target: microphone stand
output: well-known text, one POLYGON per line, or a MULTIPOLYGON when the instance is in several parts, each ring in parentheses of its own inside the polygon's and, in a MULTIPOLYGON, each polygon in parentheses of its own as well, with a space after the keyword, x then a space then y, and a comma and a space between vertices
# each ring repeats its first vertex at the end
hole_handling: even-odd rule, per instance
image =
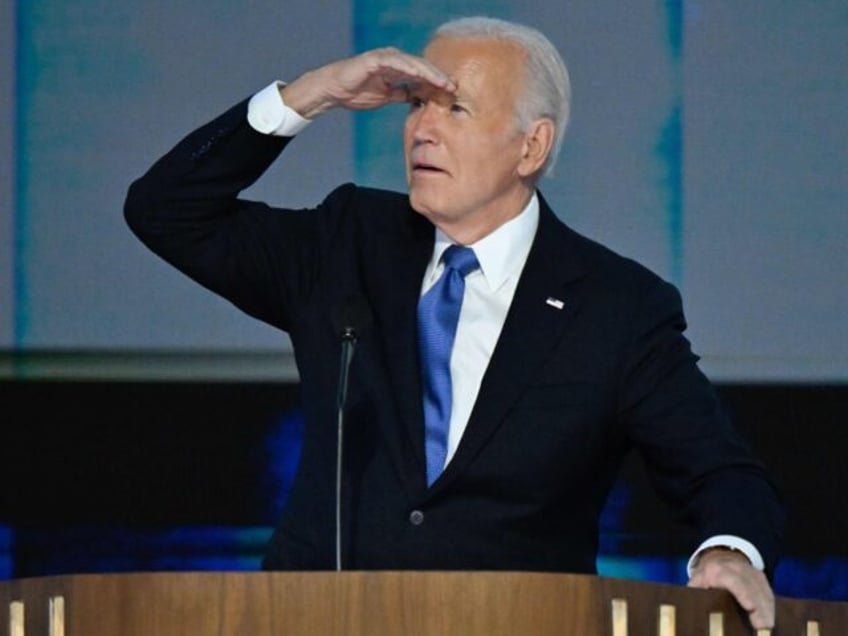
POLYGON ((344 414, 348 385, 349 369, 357 340, 357 334, 355 328, 351 326, 346 326, 341 334, 342 342, 340 373, 337 407, 337 451, 336 474, 336 534, 335 538, 336 560, 336 571, 342 571, 342 481, 344 414))

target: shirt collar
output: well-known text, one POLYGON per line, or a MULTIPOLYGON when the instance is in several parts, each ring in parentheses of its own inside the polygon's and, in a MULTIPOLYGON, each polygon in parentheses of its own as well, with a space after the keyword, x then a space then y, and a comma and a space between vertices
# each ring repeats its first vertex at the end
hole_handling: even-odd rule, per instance
MULTIPOLYGON (((539 214, 539 200, 535 192, 521 213, 475 243, 469 246, 473 249, 480 265, 480 270, 485 278, 490 289, 494 292, 512 276, 519 274, 528 256, 538 226, 539 214)), ((439 264, 442 254, 453 242, 448 236, 436 227, 435 242, 432 259, 428 270, 432 276, 440 272, 439 264)))

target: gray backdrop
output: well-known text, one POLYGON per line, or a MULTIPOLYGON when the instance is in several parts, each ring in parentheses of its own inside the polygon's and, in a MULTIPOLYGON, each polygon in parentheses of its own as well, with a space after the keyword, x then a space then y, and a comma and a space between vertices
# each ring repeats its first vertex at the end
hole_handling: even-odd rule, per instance
MULTIPOLYGON (((571 70, 574 97, 573 116, 558 170, 540 186, 551 204, 571 226, 650 266, 682 289, 693 343, 709 376, 719 381, 844 381, 848 379, 847 172, 848 162, 848 12, 844 0, 575 1, 391 3, 386 0, 323 1, 180 1, 33 0, 0 7, 0 341, 7 376, 84 373, 80 360, 96 361, 99 374, 173 374, 176 368, 191 377, 212 376, 294 377, 286 336, 243 315, 152 256, 127 231, 121 213, 127 185, 184 134, 272 80, 292 78, 310 67, 375 45, 392 44, 417 50, 433 26, 459 13, 487 13, 540 26, 560 48, 571 70)), ((247 195, 295 206, 313 205, 336 184, 348 180, 403 189, 399 128, 404 108, 373 114, 329 113, 301 134, 290 150, 247 195)))

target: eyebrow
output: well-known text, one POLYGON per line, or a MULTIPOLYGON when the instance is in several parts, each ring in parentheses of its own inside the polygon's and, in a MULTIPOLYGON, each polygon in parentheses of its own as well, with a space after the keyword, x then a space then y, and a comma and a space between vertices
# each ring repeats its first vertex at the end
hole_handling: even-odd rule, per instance
POLYGON ((460 102, 467 104, 473 103, 473 100, 458 87, 456 92, 450 92, 433 86, 425 82, 421 82, 412 80, 406 80, 395 84, 399 87, 402 87, 407 92, 407 98, 416 97, 429 97, 435 94, 441 94, 448 95, 451 99, 452 104, 460 102))

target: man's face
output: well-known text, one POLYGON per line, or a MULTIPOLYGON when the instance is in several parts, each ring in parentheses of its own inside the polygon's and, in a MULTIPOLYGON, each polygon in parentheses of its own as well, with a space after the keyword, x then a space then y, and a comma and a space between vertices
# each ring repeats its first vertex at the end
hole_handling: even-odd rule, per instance
POLYGON ((431 41, 423 56, 452 78, 458 87, 454 94, 425 85, 413 87, 410 92, 410 109, 404 129, 404 145, 409 193, 412 206, 457 241, 467 244, 474 242, 519 213, 526 203, 532 190, 521 168, 526 139, 516 126, 516 99, 520 91, 524 54, 516 45, 496 40, 441 37, 431 41))

